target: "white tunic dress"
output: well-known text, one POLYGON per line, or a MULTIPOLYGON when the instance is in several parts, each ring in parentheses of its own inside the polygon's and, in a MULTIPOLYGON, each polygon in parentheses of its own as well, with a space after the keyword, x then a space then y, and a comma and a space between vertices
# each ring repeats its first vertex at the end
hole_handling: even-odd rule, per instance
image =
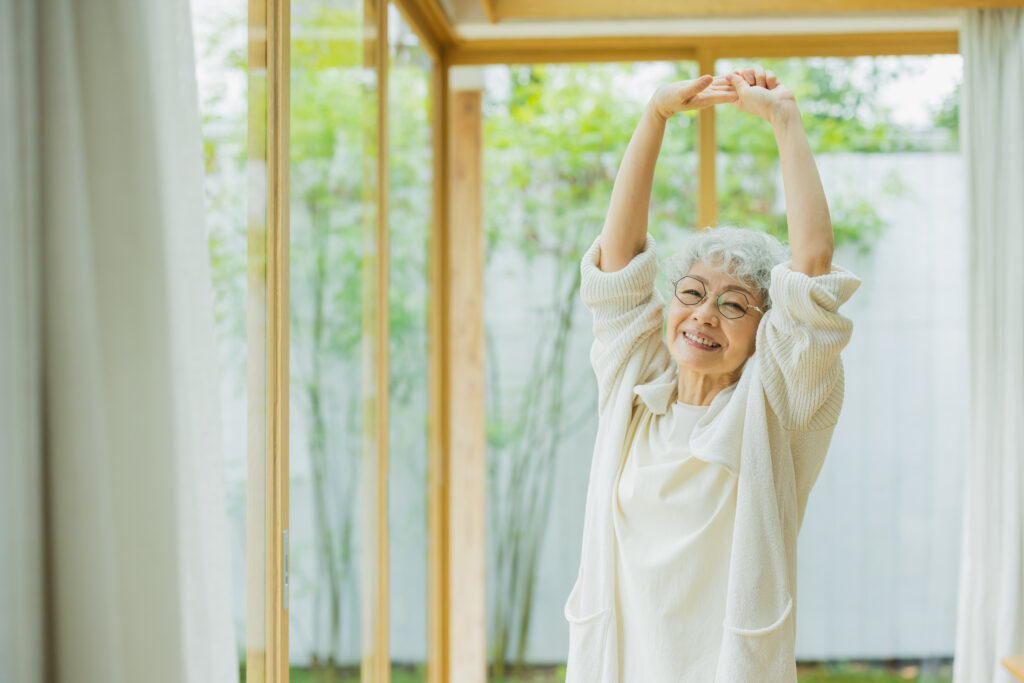
POLYGON ((653 417, 651 428, 638 434, 624 462, 617 485, 613 517, 616 540, 616 566, 615 595, 618 621, 619 679, 621 683, 707 682, 714 679, 722 636, 734 518, 736 510, 737 476, 734 470, 693 457, 688 446, 691 431, 709 407, 674 402, 666 414, 653 417))
MULTIPOLYGON (((665 299, 655 286, 658 266, 654 239, 648 234, 644 249, 622 270, 606 273, 600 270, 600 237, 596 238, 581 260, 581 300, 593 314, 594 342, 589 353, 598 388, 598 427, 588 481, 579 570, 563 610, 570 628, 565 683, 620 683, 624 681, 702 680, 708 683, 796 683, 797 538, 809 494, 821 470, 842 405, 844 376, 840 353, 849 341, 854 323, 837 311, 860 285, 860 279, 833 263, 831 273, 812 277, 792 269, 789 261, 774 266, 769 289, 772 305, 758 323, 755 354, 744 364, 739 380, 717 394, 687 441, 696 458, 734 473, 736 495, 732 541, 726 570, 714 545, 718 520, 709 514, 703 521, 684 517, 692 544, 680 551, 680 541, 640 542, 627 547, 616 538, 624 519, 638 519, 619 499, 618 483, 635 442, 653 429, 654 418, 671 414, 679 371, 663 342, 665 299), (659 671, 630 678, 619 660, 622 647, 632 669, 660 659, 669 643, 680 643, 684 670, 664 675, 658 672, 675 667, 658 664, 659 671), (643 581, 628 578, 655 567, 669 566, 672 557, 683 557, 681 578, 670 570, 656 571, 655 587, 644 593, 643 581), (628 601, 646 604, 646 612, 673 616, 648 623, 640 610, 620 605, 629 581, 628 601), (723 612, 716 616, 709 605, 723 605, 716 582, 727 575, 723 612), (691 674, 690 663, 710 673, 691 674), (706 665, 717 648, 717 666, 706 665), (684 635, 663 635, 668 628, 684 635)), ((656 501, 676 500, 676 478, 651 485, 656 501)))

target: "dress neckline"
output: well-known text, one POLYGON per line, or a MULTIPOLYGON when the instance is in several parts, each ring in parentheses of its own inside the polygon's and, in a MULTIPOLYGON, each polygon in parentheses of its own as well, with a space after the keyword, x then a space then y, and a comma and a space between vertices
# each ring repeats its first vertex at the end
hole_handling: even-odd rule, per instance
POLYGON ((705 411, 712 406, 708 405, 700 405, 690 404, 674 400, 672 403, 674 410, 677 406, 681 409, 705 411))

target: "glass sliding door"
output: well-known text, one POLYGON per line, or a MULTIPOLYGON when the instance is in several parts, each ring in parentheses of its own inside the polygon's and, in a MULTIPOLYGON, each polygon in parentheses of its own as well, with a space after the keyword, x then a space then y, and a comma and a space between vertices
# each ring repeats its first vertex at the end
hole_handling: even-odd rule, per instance
POLYGON ((378 395, 381 348, 388 338, 381 333, 379 230, 380 218, 380 111, 378 15, 369 4, 359 1, 291 0, 290 280, 291 294, 290 347, 290 580, 289 657, 292 680, 348 681, 376 679, 379 611, 376 603, 379 559, 379 453, 381 416, 378 395))
POLYGON ((192 2, 192 13, 204 156, 204 194, 218 347, 226 509, 230 539, 231 593, 239 680, 262 683, 266 678, 266 610, 267 372, 267 198, 267 42, 265 2, 252 7, 246 0, 224 0, 214 3, 192 2))
POLYGON ((389 499, 388 512, 390 569, 390 614, 389 637, 392 682, 400 683, 426 680, 427 638, 427 578, 428 354, 428 250, 433 214, 433 153, 430 110, 433 61, 406 19, 392 4, 389 13, 388 121, 389 340, 389 499))

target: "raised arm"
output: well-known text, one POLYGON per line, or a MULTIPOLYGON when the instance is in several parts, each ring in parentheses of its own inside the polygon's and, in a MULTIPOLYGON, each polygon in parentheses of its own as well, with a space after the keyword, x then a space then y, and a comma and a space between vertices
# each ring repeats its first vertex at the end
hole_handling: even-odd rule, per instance
POLYGON ((737 92, 736 106, 742 111, 757 115, 771 123, 779 150, 785 193, 789 242, 793 259, 792 270, 813 276, 830 273, 834 247, 833 233, 828 206, 820 178, 793 94, 787 87, 779 83, 774 73, 757 67, 729 75, 729 80, 737 92))
POLYGON ((704 75, 697 79, 670 83, 659 88, 648 103, 628 145, 614 183, 608 213, 599 239, 601 252, 598 266, 601 271, 612 272, 622 269, 644 248, 647 233, 648 215, 654 172, 668 118, 679 111, 701 109, 715 104, 736 101, 736 92, 726 79, 704 75))

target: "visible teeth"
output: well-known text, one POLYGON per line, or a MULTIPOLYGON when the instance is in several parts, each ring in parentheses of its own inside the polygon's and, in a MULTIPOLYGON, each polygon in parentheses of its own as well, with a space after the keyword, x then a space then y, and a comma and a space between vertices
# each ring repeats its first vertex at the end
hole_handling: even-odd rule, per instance
POLYGON ((687 338, 706 346, 710 348, 714 348, 717 344, 710 342, 704 340, 689 333, 684 332, 684 336, 687 338))

